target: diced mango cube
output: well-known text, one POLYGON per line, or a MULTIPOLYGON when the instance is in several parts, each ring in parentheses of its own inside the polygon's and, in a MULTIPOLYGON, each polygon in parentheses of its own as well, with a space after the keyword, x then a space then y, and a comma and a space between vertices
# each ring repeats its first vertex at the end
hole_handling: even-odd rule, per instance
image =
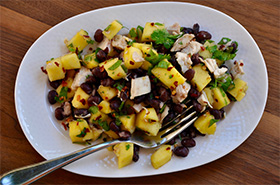
POLYGON ((193 79, 191 81, 192 85, 196 87, 196 88, 200 93, 207 85, 207 84, 211 82, 211 77, 206 69, 206 67, 199 64, 200 65, 195 65, 193 68, 195 72, 193 79))
POLYGON ((116 155, 118 159, 118 168, 121 168, 128 165, 132 162, 134 149, 134 145, 131 143, 124 142, 119 144, 118 144, 114 146, 114 152, 116 155))
POLYGON ((105 36, 110 40, 121 30, 123 26, 118 20, 114 20, 110 25, 107 25, 109 26, 105 28, 103 32, 104 36, 105 36))
POLYGON ((158 118, 154 109, 155 108, 148 108, 147 110, 143 109, 142 111, 137 114, 136 119, 136 127, 140 129, 141 130, 145 131, 148 135, 155 136, 156 136, 158 132, 161 127, 161 123, 158 120, 158 118))
POLYGON ((186 80, 177 70, 172 64, 165 59, 163 60, 168 63, 168 67, 167 68, 155 67, 151 70, 152 74, 156 76, 160 81, 173 91, 174 89, 175 91, 176 87, 184 83, 186 80))
POLYGON ((208 87, 204 89, 204 91, 210 104, 213 105, 214 101, 213 94, 212 90, 208 87))
POLYGON ((113 58, 115 59, 111 59, 104 62, 100 64, 100 66, 104 66, 105 69, 108 74, 112 79, 117 80, 118 80, 125 77, 126 75, 125 71, 124 70, 121 65, 122 61, 117 58, 113 58))
POLYGON ((107 101, 104 100, 100 102, 98 106, 99 110, 104 113, 107 114, 111 113, 112 111, 111 106, 110 108, 110 103, 107 101))
POLYGON ((89 107, 88 104, 87 100, 91 96, 86 93, 79 87, 76 91, 73 99, 72 102, 73 107, 77 108, 78 109, 86 109, 89 107))
POLYGON ((92 54, 88 54, 84 56, 84 60, 83 61, 86 67, 90 69, 92 69, 98 66, 99 64, 96 60, 95 62, 96 56, 96 54, 94 53, 90 53, 92 54))
POLYGON ((122 123, 121 127, 122 127, 123 130, 126 130, 130 132, 131 133, 133 133, 135 130, 135 114, 130 114, 132 115, 124 115, 119 117, 119 119, 122 123))
POLYGON ((144 59, 141 50, 135 47, 129 46, 127 46, 124 51, 124 57, 123 55, 124 64, 127 69, 136 69, 140 67, 143 63, 144 59))
POLYGON ((159 29, 163 29, 165 28, 164 24, 157 23, 151 22, 147 22, 145 25, 142 36, 142 42, 153 41, 151 37, 152 33, 156 30, 159 29))
POLYGON ((213 106, 214 109, 218 109, 218 110, 224 107, 230 103, 230 101, 225 92, 219 87, 217 87, 212 89, 213 93, 213 97, 214 101, 212 106, 213 106))
POLYGON ((63 79, 65 78, 65 74, 66 72, 62 65, 60 58, 56 58, 56 59, 51 60, 47 62, 46 69, 48 76, 48 77, 50 81, 54 81, 58 80, 63 79))
POLYGON ((60 94, 60 92, 63 86, 67 87, 68 88, 67 95, 67 99, 69 99, 73 97, 75 93, 75 91, 71 90, 71 86, 73 82, 73 78, 70 78, 70 77, 60 85, 59 86, 56 90, 57 93, 60 94))
POLYGON ((88 43, 92 42, 92 41, 88 34, 85 30, 81 29, 71 40, 66 43, 66 45, 70 52, 74 53, 76 52, 76 48, 77 48, 79 53, 80 52, 88 45, 88 43))
POLYGON ((212 115, 208 112, 205 113, 198 118, 194 123, 195 128, 201 133, 204 134, 214 134, 216 130, 216 123, 213 123, 210 127, 210 122, 213 118, 214 120, 214 116, 212 115))
POLYGON ((61 57, 61 62, 63 67, 67 70, 73 69, 77 69, 81 68, 81 65, 78 57, 76 53, 71 53, 67 54, 61 57))
POLYGON ((115 88, 109 87, 111 86, 106 86, 100 85, 97 91, 102 98, 104 100, 108 101, 115 97, 116 95, 117 97, 117 89, 115 88))
POLYGON ((154 168, 157 169, 165 164, 171 160, 172 154, 171 145, 163 145, 153 153, 151 157, 151 163, 154 168))
POLYGON ((237 78, 233 81, 235 85, 235 87, 233 89, 228 91, 228 93, 232 95, 237 101, 241 101, 245 95, 246 91, 247 91, 248 87, 246 82, 238 78, 237 78))

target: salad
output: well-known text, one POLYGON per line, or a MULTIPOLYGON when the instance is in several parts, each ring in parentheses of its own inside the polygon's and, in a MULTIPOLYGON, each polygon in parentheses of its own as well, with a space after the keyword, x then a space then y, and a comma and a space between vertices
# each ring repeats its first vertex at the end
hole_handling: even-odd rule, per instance
MULTIPOLYGON (((93 39, 83 28, 70 40, 65 39, 64 43, 70 52, 57 58, 52 58, 46 62, 46 66, 41 68, 43 72, 47 74, 50 86, 54 89, 48 92, 48 102, 55 107, 55 118, 60 121, 65 130, 69 131, 69 135, 73 143, 89 143, 101 138, 105 140, 118 139, 128 139, 135 130, 139 130, 148 135, 155 136, 163 125, 184 111, 187 106, 186 103, 189 98, 199 116, 192 126, 188 128, 168 143, 158 148, 151 157, 152 166, 157 169, 169 161, 173 155, 185 157, 189 154, 188 148, 196 146, 194 138, 199 135, 201 136, 214 134, 217 126, 217 122, 225 117, 224 107, 235 101, 241 101, 245 95, 248 84, 239 78, 244 74, 243 68, 244 64, 242 60, 234 60, 238 49, 238 43, 224 36, 219 42, 211 41, 212 35, 207 31, 200 30, 200 25, 195 24, 191 27, 184 27, 176 23, 170 26, 166 26, 162 23, 154 22, 148 22, 144 25, 129 29, 116 19, 104 29, 96 29, 93 39), (128 34, 124 35, 118 34, 121 29, 128 29, 128 34)), ((107 148, 117 155, 119 168, 129 165, 132 161, 137 162, 139 158, 139 151, 140 147, 131 143, 126 142, 107 148)))

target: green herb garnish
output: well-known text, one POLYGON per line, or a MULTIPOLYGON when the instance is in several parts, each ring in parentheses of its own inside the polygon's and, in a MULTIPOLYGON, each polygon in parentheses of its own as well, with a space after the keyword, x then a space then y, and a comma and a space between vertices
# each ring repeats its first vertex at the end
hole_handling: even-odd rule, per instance
POLYGON ((90 54, 88 57, 87 55, 84 59, 84 61, 88 62, 92 60, 92 56, 90 54))
POLYGON ((159 113, 163 113, 166 106, 166 105, 165 103, 161 109, 160 109, 159 113))
POLYGON ((112 86, 118 89, 120 91, 124 88, 125 84, 125 81, 121 82, 117 82, 112 86))
POLYGON ((129 32, 130 37, 133 38, 137 37, 136 29, 134 28, 132 28, 129 32))
POLYGON ((121 111, 124 105, 125 101, 122 101, 120 106, 119 109, 118 107, 119 111, 121 111))
POLYGON ((110 128, 107 122, 105 121, 101 121, 99 118, 98 123, 105 131, 109 131, 110 129, 110 128))
POLYGON ((217 44, 222 45, 226 44, 231 41, 231 39, 224 37, 219 41, 219 43, 217 44))
POLYGON ((164 60, 163 60, 159 62, 155 67, 167 69, 170 64, 170 63, 164 60))
POLYGON ((219 121, 218 119, 212 119, 211 118, 210 123, 208 127, 209 128, 210 127, 215 123, 219 121))
POLYGON ((93 114, 97 113, 99 110, 100 109, 96 106, 92 106, 87 110, 93 114))
POLYGON ((156 65, 156 64, 164 59, 165 59, 169 60, 171 57, 169 54, 167 55, 158 54, 152 51, 154 50, 150 49, 147 55, 148 56, 144 58, 151 63, 151 64, 156 65))
POLYGON ((94 44, 94 41, 90 39, 91 40, 87 40, 85 41, 89 44, 94 44))
POLYGON ((130 146, 130 144, 127 144, 126 146, 126 150, 129 150, 130 146))
POLYGON ((173 45, 175 41, 175 40, 172 36, 171 38, 172 34, 171 36, 166 29, 157 29, 159 30, 155 30, 151 35, 152 40, 154 40, 156 44, 163 44, 163 45, 166 49, 170 49, 173 45))
POLYGON ((85 126, 84 128, 81 132, 80 134, 76 135, 76 137, 84 137, 86 134, 87 128, 85 126))
POLYGON ((118 60, 117 62, 113 64, 110 68, 107 69, 111 70, 114 70, 120 66, 122 62, 122 60, 118 60))
POLYGON ((58 96, 58 98, 56 95, 55 99, 57 102, 62 103, 66 101, 67 99, 67 97, 68 87, 64 86, 66 87, 62 87, 58 96))
POLYGON ((155 22, 157 23, 153 23, 158 26, 163 26, 163 24, 161 23, 155 22))
POLYGON ((112 25, 110 23, 104 30, 104 31, 108 31, 112 25))

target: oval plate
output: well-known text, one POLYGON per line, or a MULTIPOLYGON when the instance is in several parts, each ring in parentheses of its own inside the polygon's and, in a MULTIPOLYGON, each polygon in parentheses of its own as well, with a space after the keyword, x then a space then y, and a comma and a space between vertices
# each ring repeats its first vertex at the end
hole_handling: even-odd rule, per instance
MULTIPOLYGON (((243 59, 245 64, 244 68, 246 73, 243 78, 248 84, 249 88, 246 97, 240 102, 236 102, 229 110, 226 119, 218 123, 217 129, 215 135, 196 138, 197 146, 190 149, 188 158, 180 158, 173 156, 170 162, 156 170, 151 166, 150 157, 154 150, 141 150, 139 161, 121 169, 117 169, 116 157, 113 153, 106 150, 101 151, 86 157, 63 168, 74 173, 90 176, 103 177, 128 177, 145 176, 168 173, 193 168, 213 161, 227 154, 236 148, 247 139, 256 127, 263 113, 266 102, 268 89, 268 81, 265 63, 262 55, 256 43, 247 31, 236 21, 230 17, 214 9, 199 5, 186 3, 170 2, 158 2, 156 3, 148 3, 132 4, 99 9, 81 14, 66 20, 47 31, 32 45, 24 57, 18 72, 15 87, 15 100, 17 115, 21 126, 27 138, 32 145, 44 158, 49 159, 60 156, 79 149, 83 146, 72 143, 67 133, 56 120, 53 113, 54 108, 49 105, 47 99, 47 94, 50 88, 48 85, 46 75, 41 72, 40 67, 45 65, 45 61, 66 54, 67 50, 63 42, 65 38, 71 38, 81 29, 86 29, 92 37, 97 28, 104 29, 112 21, 116 19, 122 22, 124 26, 130 28, 139 25, 143 26, 147 22, 152 21, 165 23, 165 25, 171 25, 176 22, 183 26, 190 27, 195 23, 199 23, 202 30, 208 30, 212 35, 212 39, 218 42, 223 37, 228 37, 239 42, 239 50, 237 54, 236 60, 243 59)), ((121 33, 128 33, 128 30, 122 28, 121 33)))

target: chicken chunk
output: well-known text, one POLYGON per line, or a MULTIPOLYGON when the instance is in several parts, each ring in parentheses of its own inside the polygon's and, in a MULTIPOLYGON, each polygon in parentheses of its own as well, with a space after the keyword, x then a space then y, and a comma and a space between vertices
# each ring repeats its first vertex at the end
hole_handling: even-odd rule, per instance
POLYGON ((111 53, 109 52, 113 50, 111 39, 110 41, 107 37, 103 37, 105 38, 96 46, 99 48, 103 50, 106 50, 104 49, 108 48, 108 53, 111 53))
POLYGON ((210 103, 205 92, 204 91, 200 92, 202 93, 197 100, 202 106, 203 108, 201 112, 203 112, 205 110, 207 105, 211 108, 213 108, 210 103))
POLYGON ((151 83, 149 77, 150 76, 146 76, 137 78, 131 80, 131 95, 130 99, 134 99, 135 97, 143 95, 148 93, 151 92, 151 83))
POLYGON ((83 67, 81 67, 81 68, 77 74, 76 75, 71 86, 71 89, 75 91, 80 85, 86 81, 87 76, 92 76, 92 71, 91 73, 90 69, 83 67))
POLYGON ((174 23, 173 25, 168 27, 167 30, 170 34, 175 35, 181 34, 180 33, 180 28, 181 28, 179 24, 178 23, 174 23))
POLYGON ((182 50, 181 52, 192 55, 199 52, 201 48, 203 45, 200 43, 196 41, 191 41, 188 46, 183 49, 182 50))
POLYGON ((225 74, 228 69, 224 67, 220 68, 217 68, 214 72, 214 78, 216 79, 221 77, 225 74))
POLYGON ((213 59, 207 58, 209 59, 203 60, 202 61, 206 66, 211 73, 212 73, 218 68, 217 63, 215 59, 213 59))
POLYGON ((239 60, 241 61, 236 61, 234 62, 234 66, 230 69, 230 73, 232 74, 234 79, 238 78, 239 77, 244 74, 245 74, 243 68, 243 64, 244 66, 243 60, 239 60))
POLYGON ((191 88, 190 84, 189 84, 185 82, 185 83, 182 84, 176 87, 176 93, 173 97, 173 95, 171 96, 174 103, 180 103, 187 98, 188 94, 188 93, 191 88))
POLYGON ((172 52, 179 51, 184 48, 188 46, 190 42, 195 36, 192 34, 184 34, 181 38, 177 39, 170 51, 172 52))
POLYGON ((127 40, 125 36, 120 35, 116 35, 116 37, 115 35, 112 41, 112 46, 120 50, 124 50, 126 48, 127 44, 127 40))
POLYGON ((180 52, 177 52, 176 55, 175 54, 178 63, 181 67, 182 72, 184 73, 189 69, 192 64, 192 62, 190 56, 188 54, 180 52))

